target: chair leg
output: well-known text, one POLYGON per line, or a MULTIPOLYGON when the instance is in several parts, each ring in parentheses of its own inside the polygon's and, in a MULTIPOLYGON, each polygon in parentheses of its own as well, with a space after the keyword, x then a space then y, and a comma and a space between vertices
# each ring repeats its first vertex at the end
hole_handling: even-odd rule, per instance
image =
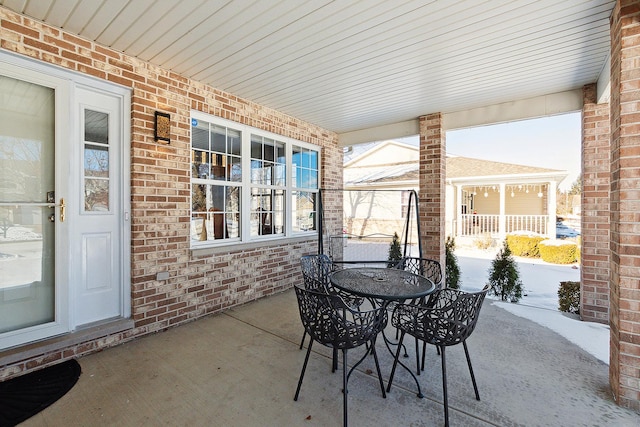
POLYGON ((306 336, 306 329, 303 334, 303 336, 300 343, 299 349, 302 349, 303 347, 306 336))
POLYGON ((332 354, 332 373, 334 373, 338 368, 338 350, 335 348, 334 347, 332 354))
POLYGON ((383 398, 386 398, 386 395, 383 381, 379 363, 377 355, 377 353, 375 350, 375 341, 372 341, 371 346, 371 351, 374 357, 374 359, 377 371, 382 393, 383 398))
POLYGON ((463 345, 467 361, 467 362, 471 376, 476 398, 476 400, 480 401, 480 398, 472 366, 468 350, 466 343, 466 341, 463 341, 463 345))
POLYGON ((440 349, 442 367, 443 389, 443 398, 445 422, 445 427, 449 427, 448 401, 447 387, 446 370, 445 348, 443 345, 440 349))
POLYGON ((414 337, 415 341, 416 357, 416 374, 419 375, 420 375, 421 370, 420 365, 420 352, 419 341, 417 337, 414 337))
POLYGON ((342 348, 343 358, 343 423, 344 427, 347 427, 348 423, 348 416, 347 418, 348 411, 347 400, 348 396, 347 383, 348 379, 347 372, 347 350, 342 348))
POLYGON ((313 343, 313 339, 311 339, 309 343, 308 349, 305 358, 301 372, 296 391, 294 398, 294 401, 297 401, 301 387, 301 386, 305 372, 310 354, 313 343))
POLYGON ((425 365, 426 351, 427 345, 426 341, 423 341, 422 356, 421 370, 424 371, 425 369, 425 365))
POLYGON ((394 356, 394 361, 391 373, 389 379, 387 387, 387 392, 390 392, 390 390, 395 372, 398 362, 403 340, 405 335, 405 331, 401 331, 400 337, 395 357, 394 356))

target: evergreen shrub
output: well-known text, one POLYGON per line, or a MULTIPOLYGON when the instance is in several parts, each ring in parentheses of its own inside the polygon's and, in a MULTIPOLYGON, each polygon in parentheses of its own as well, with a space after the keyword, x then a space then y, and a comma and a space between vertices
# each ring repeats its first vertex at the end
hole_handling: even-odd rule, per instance
POLYGON ((392 268, 396 266, 402 257, 402 251, 400 243, 398 234, 394 232, 393 238, 389 248, 388 256, 388 260, 387 267, 392 268))
POLYGON ((571 313, 580 314, 580 282, 574 281, 561 281, 558 291, 559 307, 559 311, 571 313))
POLYGON ((522 282, 519 277, 519 272, 515 261, 512 255, 506 239, 505 239, 502 247, 492 262, 489 272, 489 283, 492 294, 500 297, 502 301, 518 302, 522 298, 523 290, 522 282))
POLYGON ((455 247, 455 242, 453 237, 448 236, 445 244, 446 254, 445 273, 445 277, 446 287, 455 289, 459 289, 460 285, 460 271, 457 258, 454 253, 455 247))

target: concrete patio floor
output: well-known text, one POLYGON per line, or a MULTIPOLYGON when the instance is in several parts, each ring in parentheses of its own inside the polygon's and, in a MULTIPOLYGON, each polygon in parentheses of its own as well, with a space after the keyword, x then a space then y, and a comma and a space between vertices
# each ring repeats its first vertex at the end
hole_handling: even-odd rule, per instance
MULTIPOLYGON (((330 350, 315 344, 298 402, 292 400, 306 350, 298 349, 302 331, 294 291, 290 290, 237 308, 79 359, 83 372, 76 386, 56 403, 21 425, 29 426, 337 426, 342 424, 341 373, 331 374, 330 350)), ((640 414, 619 407, 613 402, 608 383, 608 366, 549 329, 505 311, 486 299, 477 327, 468 344, 482 401, 475 400, 462 346, 451 347, 447 353, 451 426, 639 426, 640 414)), ((349 417, 351 426, 443 426, 441 364, 434 347, 427 347, 427 370, 419 378, 426 398, 417 398, 413 381, 403 369, 397 372, 391 392, 383 400, 375 372, 373 358, 368 357, 351 377, 349 384, 349 417)), ((391 354, 378 343, 383 375, 386 385, 392 362, 391 354)), ((410 358, 404 360, 414 367, 413 344, 409 345, 410 358)), ((355 362, 363 349, 349 353, 351 362, 355 362)), ((387 334, 394 336, 390 326, 387 334)))

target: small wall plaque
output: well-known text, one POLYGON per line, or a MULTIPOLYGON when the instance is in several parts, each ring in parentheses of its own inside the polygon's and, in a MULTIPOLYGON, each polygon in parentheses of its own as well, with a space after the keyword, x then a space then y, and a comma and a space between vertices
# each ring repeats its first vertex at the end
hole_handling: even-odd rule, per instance
POLYGON ((154 137, 156 141, 160 141, 168 143, 170 142, 170 114, 156 111, 155 114, 155 122, 154 137))

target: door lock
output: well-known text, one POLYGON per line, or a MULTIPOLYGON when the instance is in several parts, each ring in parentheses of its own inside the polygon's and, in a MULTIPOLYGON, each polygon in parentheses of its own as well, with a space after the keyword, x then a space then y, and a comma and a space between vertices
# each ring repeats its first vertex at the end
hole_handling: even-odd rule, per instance
MULTIPOLYGON (((64 198, 60 198, 60 204, 58 205, 52 204, 48 207, 51 209, 55 209, 57 205, 60 209, 60 222, 64 222, 65 218, 65 209, 66 207, 64 198)), ((55 222, 55 214, 51 214, 47 219, 51 222, 55 222)), ((47 196, 49 200, 49 192, 47 196)), ((50 202, 53 203, 55 202, 50 202)))

